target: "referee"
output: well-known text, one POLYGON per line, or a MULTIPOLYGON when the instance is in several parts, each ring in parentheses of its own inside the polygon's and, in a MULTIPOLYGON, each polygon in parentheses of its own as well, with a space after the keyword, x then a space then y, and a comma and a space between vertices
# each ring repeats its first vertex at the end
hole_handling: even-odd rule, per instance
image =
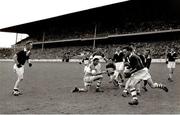
POLYGON ((33 64, 31 64, 29 59, 30 55, 30 51, 32 48, 32 43, 33 42, 29 41, 27 42, 26 43, 24 49, 16 53, 13 57, 15 63, 13 67, 15 74, 16 72, 17 78, 17 79, 14 86, 13 93, 14 96, 18 96, 18 95, 22 94, 19 89, 19 85, 21 81, 22 82, 24 75, 24 65, 27 60, 28 63, 30 68, 32 65, 33 64))

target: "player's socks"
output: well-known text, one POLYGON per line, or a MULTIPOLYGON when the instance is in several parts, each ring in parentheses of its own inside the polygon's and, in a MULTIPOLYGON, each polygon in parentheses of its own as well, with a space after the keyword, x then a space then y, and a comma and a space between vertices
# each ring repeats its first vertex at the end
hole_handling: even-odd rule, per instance
POLYGON ((132 100, 128 103, 131 105, 138 105, 139 101, 138 103, 137 92, 135 88, 131 88, 130 91, 132 96, 132 100))
POLYGON ((165 92, 168 92, 168 88, 164 85, 160 83, 161 84, 155 83, 154 82, 154 87, 157 88, 163 89, 165 92))
POLYGON ((100 89, 100 87, 102 82, 103 81, 99 80, 97 82, 96 88, 96 92, 104 92, 104 91, 100 89))
POLYGON ((137 96, 141 96, 141 94, 140 90, 138 90, 136 91, 137 95, 137 96))
POLYGON ((144 80, 144 86, 141 88, 145 89, 143 90, 147 92, 148 91, 146 87, 147 83, 148 83, 147 80, 144 80))
POLYGON ((172 78, 172 74, 174 73, 170 73, 169 76, 168 80, 171 82, 173 82, 172 78))
POLYGON ((97 82, 96 89, 99 89, 101 85, 101 80, 98 80, 97 82))
POLYGON ((127 97, 129 93, 128 93, 127 89, 124 89, 122 95, 123 97, 127 97))
POLYGON ((137 92, 135 88, 131 88, 130 91, 133 98, 133 100, 138 99, 137 96, 137 92))

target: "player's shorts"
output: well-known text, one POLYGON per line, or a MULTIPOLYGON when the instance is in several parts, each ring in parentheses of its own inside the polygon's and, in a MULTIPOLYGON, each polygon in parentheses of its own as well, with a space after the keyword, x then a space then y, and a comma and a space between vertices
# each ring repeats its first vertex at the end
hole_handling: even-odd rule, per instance
POLYGON ((118 74, 120 74, 116 71, 115 70, 113 75, 110 75, 110 79, 113 80, 118 80, 118 74))
POLYGON ((124 62, 117 62, 116 64, 115 62, 116 70, 121 71, 125 70, 124 69, 124 62))
POLYGON ((147 79, 151 78, 151 76, 147 68, 144 68, 132 74, 131 77, 134 77, 136 79, 145 80, 149 80, 147 79))
POLYGON ((96 68, 97 73, 101 73, 101 66, 102 68, 101 63, 97 63, 99 64, 95 66, 95 70, 96 68))
POLYGON ((87 71, 89 71, 89 68, 87 64, 85 67, 84 65, 84 73, 87 71))
POLYGON ((129 77, 130 81, 129 85, 131 86, 134 86, 138 84, 139 82, 143 80, 147 80, 151 78, 151 77, 150 73, 149 73, 147 68, 143 68, 145 69, 142 69, 132 74, 130 78, 129 77))
POLYGON ((18 78, 23 79, 24 69, 24 65, 21 66, 23 67, 18 68, 16 64, 14 64, 13 69, 15 73, 16 73, 18 78))
POLYGON ((92 82, 100 79, 104 77, 102 75, 98 75, 96 76, 84 76, 84 86, 89 86, 93 83, 92 82))
POLYGON ((175 68, 176 67, 176 63, 173 61, 169 61, 167 65, 167 68, 175 68))
POLYGON ((89 64, 89 60, 84 60, 84 64, 87 65, 89 64))

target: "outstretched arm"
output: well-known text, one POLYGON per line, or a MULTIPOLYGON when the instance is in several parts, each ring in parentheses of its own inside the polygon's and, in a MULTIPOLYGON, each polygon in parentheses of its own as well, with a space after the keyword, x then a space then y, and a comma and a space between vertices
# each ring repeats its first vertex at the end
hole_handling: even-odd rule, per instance
POLYGON ((13 57, 13 59, 17 66, 19 63, 17 59, 17 55, 16 53, 13 57))

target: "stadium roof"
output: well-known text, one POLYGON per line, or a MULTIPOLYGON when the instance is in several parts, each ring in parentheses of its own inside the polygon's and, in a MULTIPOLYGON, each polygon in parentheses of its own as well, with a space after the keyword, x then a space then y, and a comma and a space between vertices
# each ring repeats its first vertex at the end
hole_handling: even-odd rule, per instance
POLYGON ((82 11, 64 15, 59 16, 42 20, 37 21, 23 24, 5 28, 0 29, 0 31, 5 32, 23 33, 32 34, 37 32, 37 33, 46 31, 47 28, 55 26, 61 26, 65 24, 82 23, 89 23, 89 21, 96 23, 100 22, 104 20, 108 21, 113 22, 113 20, 119 20, 122 18, 126 18, 128 17, 126 16, 131 16, 127 18, 139 19, 140 20, 145 19, 158 17, 160 13, 162 16, 166 16, 166 18, 171 17, 177 17, 176 13, 177 14, 179 14, 178 10, 176 8, 180 9, 178 8, 180 7, 175 7, 173 6, 178 4, 175 2, 179 0, 131 0, 129 1, 123 2, 105 6, 82 11))
POLYGON ((90 11, 91 12, 93 13, 91 14, 96 13, 97 10, 101 10, 102 8, 105 9, 103 8, 108 6, 102 6, 104 7, 100 7, 91 9, 78 12, 62 15, 55 17, 45 19, 32 22, 18 25, 10 27, 0 29, 0 31, 4 32, 8 32, 23 33, 28 33, 34 31, 40 30, 44 28, 49 27, 50 24, 51 26, 53 22, 53 24, 56 23, 56 25, 58 20, 58 24, 60 22, 65 23, 69 21, 73 21, 78 20, 80 14, 81 16, 84 15, 86 17, 87 16, 91 17, 93 15, 89 16, 90 11), (77 17, 76 19, 74 18, 77 17), (73 19, 75 20, 72 20, 73 19))

